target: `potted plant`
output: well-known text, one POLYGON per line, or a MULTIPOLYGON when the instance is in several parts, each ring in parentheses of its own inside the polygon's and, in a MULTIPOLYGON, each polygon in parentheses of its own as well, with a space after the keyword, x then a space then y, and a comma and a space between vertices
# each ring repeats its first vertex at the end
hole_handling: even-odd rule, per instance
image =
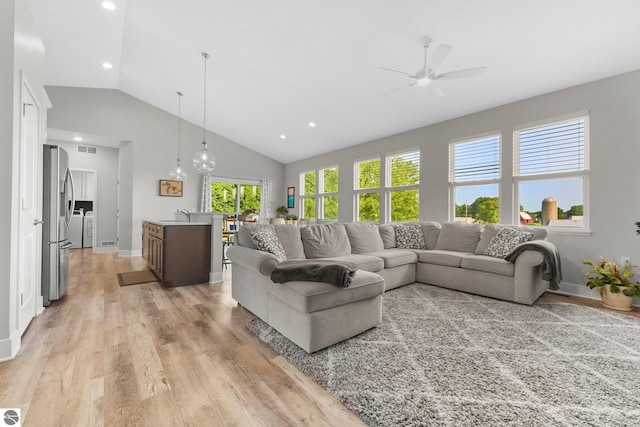
POLYGON ((282 218, 288 213, 288 209, 283 205, 284 206, 279 206, 276 210, 278 217, 282 218))
POLYGON ((291 214, 285 216, 285 223, 288 224, 297 224, 298 220, 298 219, 297 215, 291 214))
POLYGON ((612 261, 606 261, 604 257, 600 257, 600 261, 584 260, 583 263, 590 266, 592 270, 585 273, 587 280, 586 284, 590 289, 597 288, 602 298, 602 303, 604 307, 625 311, 632 311, 633 296, 640 296, 640 283, 632 281, 634 274, 633 268, 636 267, 627 262, 622 266, 612 261))

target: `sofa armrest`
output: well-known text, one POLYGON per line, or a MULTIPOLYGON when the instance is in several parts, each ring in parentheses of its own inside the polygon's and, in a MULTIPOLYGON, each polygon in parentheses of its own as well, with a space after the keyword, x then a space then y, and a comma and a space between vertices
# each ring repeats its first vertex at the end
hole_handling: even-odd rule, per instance
POLYGON ((548 288, 549 282, 542 279, 542 269, 544 261, 544 257, 540 252, 528 250, 523 252, 515 259, 514 290, 514 301, 516 302, 530 305, 548 288))
POLYGON ((227 257, 231 260, 233 264, 237 264, 251 270, 257 271, 264 275, 269 276, 271 272, 279 263, 274 254, 242 246, 235 245, 227 248, 227 257))
POLYGON ((530 269, 534 267, 540 266, 544 261, 543 255, 539 252, 528 250, 521 253, 515 260, 516 275, 518 273, 518 269, 530 269))

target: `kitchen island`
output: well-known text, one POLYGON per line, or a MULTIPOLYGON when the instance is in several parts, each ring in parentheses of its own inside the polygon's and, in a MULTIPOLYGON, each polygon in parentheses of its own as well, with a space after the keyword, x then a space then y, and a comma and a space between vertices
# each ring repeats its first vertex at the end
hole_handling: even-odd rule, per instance
POLYGON ((222 215, 211 215, 210 221, 203 221, 199 217, 197 222, 191 222, 175 220, 144 220, 142 226, 142 254, 151 269, 159 279, 169 286, 180 286, 201 283, 216 283, 222 281, 222 215))

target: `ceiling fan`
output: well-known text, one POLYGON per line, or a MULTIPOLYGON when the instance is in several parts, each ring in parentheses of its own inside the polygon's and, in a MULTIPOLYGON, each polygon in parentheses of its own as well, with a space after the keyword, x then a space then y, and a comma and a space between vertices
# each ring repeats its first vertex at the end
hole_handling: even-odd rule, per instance
MULTIPOLYGON (((459 70, 438 74, 435 71, 441 64, 451 51, 452 46, 443 44, 438 46, 428 62, 427 59, 427 52, 432 40, 428 39, 424 45, 424 56, 423 67, 413 74, 397 70, 381 67, 377 67, 380 69, 404 75, 413 81, 409 84, 398 88, 386 93, 388 94, 407 87, 416 86, 429 86, 432 81, 466 78, 479 76, 485 73, 487 67, 478 67, 459 70)), ((431 87, 437 97, 441 97, 443 94, 442 89, 432 86, 431 87)))

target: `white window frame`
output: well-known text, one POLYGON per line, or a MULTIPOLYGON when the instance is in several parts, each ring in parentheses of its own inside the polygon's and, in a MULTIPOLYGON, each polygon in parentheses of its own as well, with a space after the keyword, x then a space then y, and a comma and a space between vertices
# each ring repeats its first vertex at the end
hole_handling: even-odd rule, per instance
MULTIPOLYGON (((211 187, 211 183, 219 183, 234 184, 236 187, 236 193, 235 208, 238 210, 235 212, 218 212, 220 213, 232 215, 239 215, 243 213, 240 210, 240 199, 241 195, 240 188, 241 185, 260 186, 262 191, 263 182, 258 180, 253 180, 237 178, 218 177, 214 176, 207 176, 208 182, 207 186, 210 190, 208 191, 212 192, 211 187)), ((264 202, 261 197, 260 205, 261 203, 261 212, 264 206, 264 202)))
MULTIPOLYGON (((493 131, 459 139, 451 140, 449 144, 449 198, 450 202, 449 207, 449 220, 454 221, 456 217, 456 188, 466 186, 472 186, 498 184, 498 195, 499 201, 501 201, 502 173, 502 146, 503 140, 501 131, 493 131), (456 145, 492 138, 493 137, 498 137, 498 157, 499 165, 498 167, 499 173, 497 178, 465 180, 456 181, 455 176, 455 151, 456 145)), ((500 214, 499 221, 500 223, 500 214)))
POLYGON ((381 193, 383 180, 384 179, 382 170, 383 164, 382 160, 379 155, 370 157, 354 160, 353 165, 353 194, 354 200, 353 204, 354 208, 353 213, 353 221, 360 221, 359 216, 359 195, 369 193, 377 193, 380 201, 379 223, 383 221, 383 202, 381 193), (365 162, 375 161, 375 160, 379 161, 381 170, 380 171, 380 179, 379 186, 370 188, 362 189, 359 188, 359 164, 365 162))
POLYGON ((520 183, 524 182, 539 181, 567 178, 582 178, 583 188, 582 187, 583 205, 583 223, 582 227, 569 226, 568 227, 558 226, 545 226, 549 234, 590 234, 590 215, 589 192, 590 164, 590 116, 589 111, 583 111, 575 113, 516 126, 513 133, 513 164, 514 222, 515 224, 517 214, 519 217, 520 197, 520 183), (539 127, 551 126, 563 123, 576 121, 578 120, 584 120, 584 168, 578 171, 562 172, 540 173, 528 175, 519 175, 519 132, 539 127))
MULTIPOLYGON (((418 190, 418 199, 420 196, 420 186, 422 170, 421 167, 422 162, 421 155, 421 151, 419 147, 415 147, 395 152, 387 153, 385 156, 384 167, 381 173, 381 183, 384 182, 384 208, 380 207, 384 212, 384 223, 391 223, 391 192, 395 191, 418 190), (391 185, 391 159, 399 156, 417 153, 419 162, 418 169, 420 177, 417 184, 410 185, 396 186, 391 185)), ((418 203, 418 217, 415 221, 419 220, 420 208, 418 203)), ((381 211, 381 219, 383 218, 383 214, 381 211)))
MULTIPOLYGON (((339 166, 337 164, 321 168, 316 172, 317 182, 317 188, 316 195, 317 193, 316 204, 316 217, 324 219, 325 218, 324 211, 324 202, 325 198, 334 196, 337 197, 339 196, 339 166), (331 169, 336 169, 338 176, 338 190, 334 192, 324 192, 324 171, 331 169)), ((338 202, 338 210, 339 208, 339 200, 338 202)))
POLYGON ((317 169, 312 169, 300 172, 299 179, 299 185, 300 191, 298 211, 297 216, 302 219, 318 219, 318 191, 319 175, 317 169), (315 193, 310 195, 305 194, 305 180, 304 178, 307 173, 312 173, 312 172, 316 174, 316 186, 315 193), (315 218, 304 218, 304 199, 315 199, 315 218))

